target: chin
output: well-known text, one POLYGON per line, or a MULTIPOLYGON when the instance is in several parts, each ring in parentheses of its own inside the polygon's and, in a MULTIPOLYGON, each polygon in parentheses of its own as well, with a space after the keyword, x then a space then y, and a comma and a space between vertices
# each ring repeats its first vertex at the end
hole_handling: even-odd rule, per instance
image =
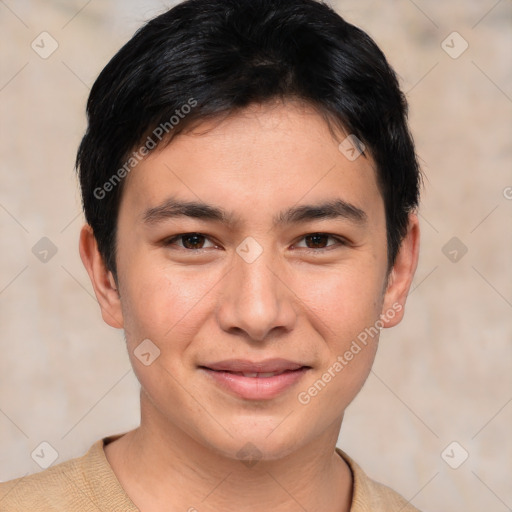
POLYGON ((251 466, 251 462, 280 460, 288 456, 300 447, 302 436, 298 435, 298 429, 283 428, 281 432, 282 425, 275 427, 280 422, 274 422, 274 426, 270 429, 268 425, 257 427, 254 423, 253 419, 250 425, 238 425, 236 431, 229 429, 233 437, 227 435, 221 440, 210 440, 210 446, 216 451, 224 457, 231 459, 236 459, 242 461, 246 461, 248 466, 251 466))

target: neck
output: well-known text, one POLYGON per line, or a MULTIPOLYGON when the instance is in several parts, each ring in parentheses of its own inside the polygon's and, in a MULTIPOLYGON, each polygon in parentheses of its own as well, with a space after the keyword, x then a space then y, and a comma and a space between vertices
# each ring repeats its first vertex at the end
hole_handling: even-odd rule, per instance
POLYGON ((334 451, 341 423, 341 418, 320 437, 278 460, 257 460, 250 462, 226 457, 201 443, 179 427, 163 421, 147 403, 141 400, 141 426, 106 446, 105 453, 112 468, 124 489, 137 507, 145 512, 154 512, 164 510, 179 510, 193 512, 212 512, 220 510, 243 510, 249 512, 268 510, 276 512, 287 512, 309 510, 322 510, 326 512, 349 512, 352 495, 352 474, 346 462, 334 451))

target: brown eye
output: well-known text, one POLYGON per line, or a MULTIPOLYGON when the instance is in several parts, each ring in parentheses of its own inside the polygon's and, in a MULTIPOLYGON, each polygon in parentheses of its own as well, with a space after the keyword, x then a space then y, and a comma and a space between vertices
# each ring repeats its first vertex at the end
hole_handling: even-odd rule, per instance
POLYGON ((310 243, 312 245, 310 246, 308 245, 309 248, 322 248, 326 247, 328 239, 330 238, 329 235, 321 234, 311 234, 313 235, 309 235, 305 236, 306 244, 310 243))
POLYGON ((298 244, 297 246, 301 248, 309 249, 313 250, 318 249, 326 249, 338 245, 345 245, 345 242, 341 239, 325 233, 312 233, 301 238, 305 241, 305 245, 298 244), (329 239, 335 240, 335 243, 328 243, 329 239))
POLYGON ((204 245, 205 238, 203 235, 197 234, 193 234, 189 235, 186 235, 182 237, 184 247, 188 249, 197 249, 202 248, 203 243, 204 245))
MULTIPOLYGON (((178 235, 166 241, 166 245, 177 245, 185 249, 196 250, 204 249, 204 243, 209 240, 205 235, 198 233, 187 233, 178 235), (181 244, 176 242, 181 241, 181 244)), ((214 247, 214 244, 211 244, 211 247, 214 247)))

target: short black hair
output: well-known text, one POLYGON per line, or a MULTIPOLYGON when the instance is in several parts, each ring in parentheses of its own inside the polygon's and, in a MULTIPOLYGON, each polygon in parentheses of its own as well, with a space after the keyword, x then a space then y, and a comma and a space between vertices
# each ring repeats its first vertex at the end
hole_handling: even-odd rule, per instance
POLYGON ((394 72, 382 52, 368 34, 347 22, 328 5, 318 0, 186 0, 148 22, 123 46, 102 71, 92 87, 87 104, 88 127, 79 147, 76 162, 82 193, 82 202, 87 223, 92 227, 100 253, 117 282, 116 255, 117 216, 125 177, 146 152, 202 121, 235 114, 252 104, 291 99, 311 105, 326 120, 332 133, 332 125, 358 138, 375 161, 378 182, 385 206, 388 263, 391 268, 407 230, 409 214, 418 206, 421 177, 412 137, 407 124, 407 103, 394 72))

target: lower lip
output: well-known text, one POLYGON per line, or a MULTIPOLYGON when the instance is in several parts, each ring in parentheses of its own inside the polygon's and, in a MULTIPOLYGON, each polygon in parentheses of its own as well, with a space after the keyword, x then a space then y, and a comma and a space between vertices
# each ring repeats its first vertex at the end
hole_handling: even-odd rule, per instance
POLYGON ((216 371, 206 368, 201 368, 224 389, 244 399, 251 400, 267 400, 275 397, 298 382, 305 374, 309 368, 304 367, 297 370, 287 371, 279 375, 271 377, 245 377, 241 375, 223 371, 216 371))

